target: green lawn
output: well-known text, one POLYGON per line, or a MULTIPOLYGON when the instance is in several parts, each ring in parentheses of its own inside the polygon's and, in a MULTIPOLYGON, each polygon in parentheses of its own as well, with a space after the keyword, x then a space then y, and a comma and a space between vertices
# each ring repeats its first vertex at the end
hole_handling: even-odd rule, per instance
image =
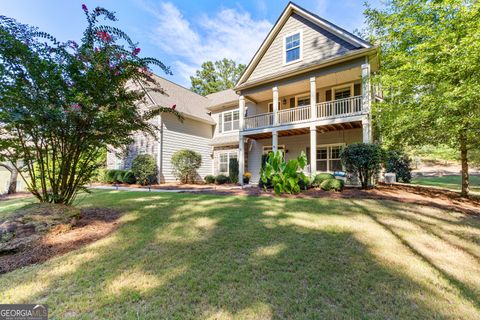
MULTIPOLYGON (((442 177, 419 177, 412 179, 411 183, 421 185, 430 186, 434 186, 446 188, 454 190, 461 190, 461 176, 444 176, 442 177)), ((480 193, 480 176, 470 176, 470 190, 475 193, 480 193)))
POLYGON ((53 319, 75 318, 82 319, 393 319, 480 319, 480 218, 432 208, 387 201, 344 199, 295 199, 114 191, 97 191, 80 200, 79 206, 116 207, 124 210, 123 226, 108 237, 41 265, 31 266, 0 276, 0 302, 5 303, 47 303, 53 319))

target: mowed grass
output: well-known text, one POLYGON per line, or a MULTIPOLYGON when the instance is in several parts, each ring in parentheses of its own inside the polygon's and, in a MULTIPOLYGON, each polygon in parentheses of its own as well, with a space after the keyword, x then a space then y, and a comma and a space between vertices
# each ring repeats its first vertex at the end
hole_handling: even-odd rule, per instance
MULTIPOLYGON (((411 180, 412 183, 421 185, 441 187, 457 191, 461 189, 461 176, 443 176, 441 177, 417 177, 411 180)), ((470 176, 470 190, 474 193, 480 194, 480 176, 470 176)))
POLYGON ((110 236, 80 249, 42 264, 23 268, 0 276, 0 302, 5 303, 44 303, 48 305, 52 319, 392 319, 480 319, 480 218, 433 208, 387 201, 342 199, 295 199, 114 191, 97 191, 78 202, 81 207, 116 207, 124 211, 122 227, 110 236))

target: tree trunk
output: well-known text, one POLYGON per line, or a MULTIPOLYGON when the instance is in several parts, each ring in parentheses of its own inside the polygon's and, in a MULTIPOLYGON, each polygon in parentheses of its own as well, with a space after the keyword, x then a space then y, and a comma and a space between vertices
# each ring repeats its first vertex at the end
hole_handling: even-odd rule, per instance
POLYGON ((10 170, 10 181, 7 194, 14 194, 17 192, 17 188, 18 172, 15 168, 12 168, 11 172, 10 170))
POLYGON ((465 197, 469 196, 469 182, 468 161, 468 152, 465 134, 462 132, 460 135, 460 142, 461 164, 461 172, 462 182, 461 195, 465 197))

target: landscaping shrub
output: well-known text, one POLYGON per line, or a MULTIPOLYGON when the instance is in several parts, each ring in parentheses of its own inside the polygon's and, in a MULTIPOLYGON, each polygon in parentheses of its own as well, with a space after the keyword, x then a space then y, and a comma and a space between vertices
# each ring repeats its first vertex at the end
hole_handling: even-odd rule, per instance
POLYGON ((123 182, 129 184, 135 184, 136 182, 136 180, 135 176, 131 170, 127 170, 129 171, 126 171, 123 177, 123 182))
POLYGON ((211 175, 208 175, 204 177, 204 179, 207 184, 211 184, 215 183, 215 176, 211 175))
POLYGON ((156 182, 157 168, 157 164, 156 166, 155 159, 150 155, 146 154, 142 154, 136 156, 132 163, 131 170, 134 175, 137 182, 143 185, 151 184, 156 182))
POLYGON ((357 143, 349 145, 343 149, 340 155, 343 164, 348 172, 358 176, 361 182, 362 188, 364 189, 368 188, 370 182, 373 175, 378 173, 381 167, 383 158, 382 155, 383 153, 380 147, 374 144, 357 143))
POLYGON ((225 175, 221 174, 215 177, 215 183, 219 185, 224 184, 230 182, 229 177, 225 175))
POLYGON ((312 186, 315 187, 319 187, 323 181, 330 179, 334 179, 335 178, 334 175, 333 175, 329 173, 320 173, 315 176, 312 182, 312 186))
POLYGON ((106 176, 107 170, 103 168, 98 168, 95 172, 92 178, 91 182, 106 182, 106 176))
POLYGON ((196 182, 197 171, 200 167, 202 163, 202 159, 200 154, 192 150, 184 149, 186 150, 180 150, 174 153, 171 159, 173 170, 174 175, 179 179, 181 183, 192 183, 196 182))
POLYGON ((287 163, 284 161, 282 152, 278 151, 269 153, 267 160, 261 171, 261 178, 262 184, 265 188, 265 185, 271 183, 277 195, 286 192, 286 193, 295 194, 300 192, 301 188, 299 184, 299 181, 305 182, 307 178, 303 172, 301 172, 307 163, 307 159, 305 153, 303 152, 299 155, 297 159, 292 159, 287 163))
POLYGON ((404 153, 400 151, 394 150, 388 150, 385 154, 385 158, 384 165, 386 172, 391 172, 396 173, 397 181, 401 181, 405 183, 410 183, 412 178, 411 174, 412 166, 411 168, 412 161, 409 156, 404 153))
POLYGON ((239 164, 237 159, 233 158, 229 160, 229 174, 230 182, 235 183, 239 182, 238 181, 239 171, 239 164))
POLYGON ((305 176, 299 177, 299 179, 298 184, 301 190, 307 190, 311 188, 312 186, 312 182, 310 178, 308 176, 304 175, 305 176))
POLYGON ((117 173, 119 170, 115 169, 110 169, 112 170, 107 170, 105 174, 105 182, 110 183, 116 183, 116 179, 117 173))
POLYGON ((124 183, 124 178, 126 171, 124 170, 116 170, 115 177, 114 176, 115 183, 124 183))
POLYGON ((324 180, 320 185, 320 188, 325 191, 332 191, 330 190, 338 191, 342 191, 344 187, 344 181, 339 179, 332 178, 324 180))

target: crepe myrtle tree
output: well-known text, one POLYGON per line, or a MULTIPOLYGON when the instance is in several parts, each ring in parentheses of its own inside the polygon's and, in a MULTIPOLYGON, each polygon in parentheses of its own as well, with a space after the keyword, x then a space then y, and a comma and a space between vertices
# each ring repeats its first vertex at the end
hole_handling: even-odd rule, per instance
POLYGON ((149 66, 155 65, 167 73, 171 73, 168 67, 156 59, 139 57, 140 49, 124 32, 115 27, 99 23, 100 19, 113 23, 116 19, 114 13, 99 7, 91 11, 83 4, 87 26, 79 43, 72 41, 60 43, 53 36, 4 16, 0 16, 0 155, 14 166, 21 162, 25 168, 15 168, 24 179, 29 191, 41 202, 71 204, 79 191, 84 189, 102 163, 98 159, 106 145, 116 150, 125 149, 132 140, 132 133, 139 131, 154 134, 156 128, 151 119, 160 113, 174 113, 181 121, 182 117, 174 108, 162 107, 143 112, 136 105, 145 100, 148 90, 161 91, 151 74, 149 66))

